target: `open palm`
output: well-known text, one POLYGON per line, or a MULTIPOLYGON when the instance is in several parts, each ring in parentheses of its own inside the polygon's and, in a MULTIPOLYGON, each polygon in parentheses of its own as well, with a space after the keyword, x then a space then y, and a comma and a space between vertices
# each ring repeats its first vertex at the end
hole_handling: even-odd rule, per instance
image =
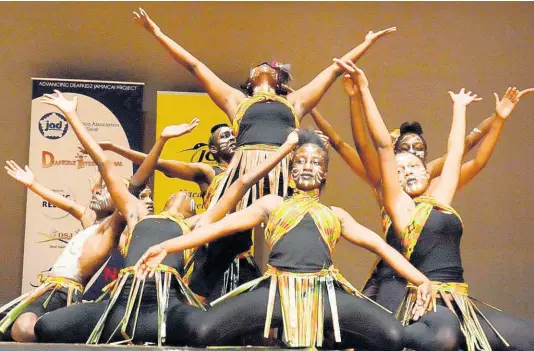
POLYGON ((10 161, 6 161, 7 166, 4 167, 9 175, 16 180, 28 187, 32 185, 35 180, 35 176, 31 169, 27 166, 23 169, 16 163, 12 160, 8 160, 10 161))
POLYGON ((197 127, 199 123, 199 119, 198 118, 194 118, 190 123, 188 123, 177 125, 173 125, 165 127, 161 134, 161 138, 164 139, 169 139, 181 136, 190 132, 195 128, 197 127))

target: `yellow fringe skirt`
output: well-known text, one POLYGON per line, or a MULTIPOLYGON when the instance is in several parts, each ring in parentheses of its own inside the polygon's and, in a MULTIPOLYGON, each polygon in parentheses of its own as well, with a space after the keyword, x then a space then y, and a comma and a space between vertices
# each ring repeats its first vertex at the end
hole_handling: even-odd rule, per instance
MULTIPOLYGON (((109 338, 106 343, 109 343, 113 336, 120 327, 124 340, 114 343, 117 344, 127 343, 131 344, 134 338, 138 318, 145 284, 145 280, 138 279, 135 274, 134 267, 128 267, 121 270, 117 279, 108 285, 103 289, 104 293, 98 301, 102 300, 106 293, 110 293, 110 298, 107 306, 89 338, 86 344, 98 344, 108 316, 121 293, 126 282, 132 278, 131 288, 128 298, 124 317, 109 338), (131 320, 132 326, 131 330, 127 330, 131 320)), ((160 265, 156 268, 155 275, 156 289, 158 312, 158 346, 160 346, 165 342, 166 336, 166 316, 172 279, 173 275, 177 281, 184 299, 191 305, 204 309, 204 305, 198 300, 194 294, 182 280, 179 274, 174 268, 164 265, 160 265)))
MULTIPOLYGON (((435 313, 437 300, 440 299, 457 317, 460 323, 460 328, 466 339, 467 351, 473 351, 477 350, 490 351, 492 350, 488 340, 480 324, 479 316, 485 320, 505 345, 509 347, 508 343, 485 316, 475 303, 478 302, 499 311, 501 311, 492 306, 474 299, 468 295, 468 284, 464 283, 448 283, 432 281, 432 299, 428 311, 433 310, 435 313)), ((408 325, 417 299, 417 287, 409 283, 407 287, 407 293, 396 314, 396 316, 404 326, 408 325)))
POLYGON ((43 307, 46 308, 56 291, 63 288, 67 289, 67 307, 72 304, 74 296, 82 296, 84 287, 79 283, 71 279, 60 277, 47 277, 45 278, 39 275, 39 279, 40 285, 35 289, 16 298, 0 308, 0 313, 10 310, 0 322, 0 333, 4 333, 9 327, 25 310, 27 306, 49 291, 51 291, 50 295, 43 304, 43 307))
MULTIPOLYGON (((210 202, 209 208, 214 205, 231 185, 236 180, 241 176, 253 169, 265 160, 276 151, 280 147, 271 145, 245 145, 238 148, 233 157, 210 202)), ((252 203, 259 198, 267 194, 279 194, 286 197, 289 184, 289 170, 290 156, 288 155, 274 168, 268 173, 268 189, 265 188, 265 182, 261 181, 250 188, 236 206, 237 211, 247 207, 250 201, 252 203), (282 189, 279 188, 282 184, 282 189)))
POLYGON ((212 302, 212 306, 222 301, 253 289, 263 281, 270 279, 270 284, 264 332, 264 337, 268 337, 271 326, 272 315, 273 315, 276 292, 279 292, 283 321, 283 341, 291 347, 307 347, 322 346, 324 335, 324 305, 325 299, 329 300, 332 316, 334 333, 336 342, 341 342, 341 336, 334 284, 337 282, 345 291, 359 298, 367 298, 351 285, 341 274, 335 266, 312 273, 295 273, 280 270, 269 265, 266 273, 261 277, 242 285, 224 296, 212 302))

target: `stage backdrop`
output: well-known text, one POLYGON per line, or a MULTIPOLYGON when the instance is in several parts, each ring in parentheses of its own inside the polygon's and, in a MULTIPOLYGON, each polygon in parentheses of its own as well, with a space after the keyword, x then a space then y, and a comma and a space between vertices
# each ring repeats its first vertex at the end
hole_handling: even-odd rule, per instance
MULTIPOLYGON (((168 125, 188 123, 195 117, 200 119, 199 125, 190 133, 175 139, 168 141, 162 153, 161 158, 186 162, 202 162, 213 165, 217 164, 208 149, 208 141, 211 129, 214 125, 222 123, 230 124, 228 117, 215 105, 207 94, 201 93, 157 92, 157 111, 156 138, 158 138, 162 130, 168 125)), ((195 200, 198 212, 202 212, 202 200, 198 186, 192 182, 168 178, 160 172, 156 172, 154 190, 155 212, 161 211, 166 201, 170 195, 178 191, 188 191, 195 200)))
MULTIPOLYGON (((43 94, 52 93, 54 89, 61 91, 69 100, 78 95, 78 114, 90 133, 97 141, 106 140, 137 150, 141 150, 142 134, 142 108, 144 83, 118 82, 32 78, 33 91, 32 96, 29 165, 35 174, 37 181, 58 193, 82 205, 88 205, 91 197, 89 186, 89 177, 94 175, 98 169, 88 156, 80 154, 77 147, 78 140, 65 118, 57 108, 40 102, 40 98, 43 94)), ((50 269, 60 252, 73 235, 82 228, 79 221, 44 200, 29 190, 27 199, 22 288, 23 293, 37 285, 37 273, 50 269)), ((86 298, 97 297, 105 283, 114 279, 122 263, 122 257, 116 251, 100 276, 86 294, 86 298)), ((121 176, 128 178, 132 175, 132 163, 117 155, 108 153, 121 176)))

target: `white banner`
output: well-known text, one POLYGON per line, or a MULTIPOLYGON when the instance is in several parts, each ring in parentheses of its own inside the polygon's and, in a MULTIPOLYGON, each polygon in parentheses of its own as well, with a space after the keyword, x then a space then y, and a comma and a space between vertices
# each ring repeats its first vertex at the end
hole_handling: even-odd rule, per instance
MULTIPOLYGON (((45 93, 51 93, 55 89, 60 90, 69 100, 78 95, 78 114, 92 136, 98 141, 109 140, 118 145, 139 149, 140 143, 143 83, 128 83, 48 79, 40 79, 34 78, 33 83, 29 156, 29 165, 35 174, 38 182, 58 193, 84 206, 88 205, 91 197, 89 178, 98 170, 88 155, 81 155, 77 148, 78 140, 65 118, 57 108, 40 102, 40 97, 45 93), (126 117, 131 134, 127 136, 124 126, 126 117), (118 113, 109 108, 126 110, 118 113)), ((65 212, 55 207, 32 192, 28 191, 26 214, 22 292, 26 292, 33 286, 37 285, 37 274, 50 268, 65 245, 76 232, 81 229, 80 222, 65 212)), ((132 174, 132 162, 110 152, 108 156, 115 162, 116 168, 122 177, 130 178, 132 174)))

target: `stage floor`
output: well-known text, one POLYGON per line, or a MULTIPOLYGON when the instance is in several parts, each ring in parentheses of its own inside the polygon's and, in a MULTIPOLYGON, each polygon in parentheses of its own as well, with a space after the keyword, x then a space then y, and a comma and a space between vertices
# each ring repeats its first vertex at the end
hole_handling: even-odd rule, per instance
MULTIPOLYGON (((133 350, 137 351, 141 350, 152 351, 158 351, 165 350, 169 351, 204 350, 226 350, 259 351, 285 350, 281 348, 263 347, 234 347, 230 346, 226 347, 212 347, 204 349, 198 348, 165 346, 161 347, 153 346, 118 345, 96 345, 74 344, 55 344, 33 343, 0 342, 0 351, 23 351, 27 350, 34 351, 120 351, 133 350)), ((298 349, 302 351, 306 349, 298 349)))
POLYGON ((265 347, 217 347, 204 349, 187 347, 182 347, 164 346, 160 347, 154 346, 118 345, 96 345, 74 344, 55 344, 33 343, 0 342, 0 351, 21 351, 25 350, 40 351, 117 351, 136 350, 157 351, 166 350, 170 351, 195 350, 212 350, 216 349, 227 350, 267 351, 274 350, 283 350, 279 348, 265 347))

